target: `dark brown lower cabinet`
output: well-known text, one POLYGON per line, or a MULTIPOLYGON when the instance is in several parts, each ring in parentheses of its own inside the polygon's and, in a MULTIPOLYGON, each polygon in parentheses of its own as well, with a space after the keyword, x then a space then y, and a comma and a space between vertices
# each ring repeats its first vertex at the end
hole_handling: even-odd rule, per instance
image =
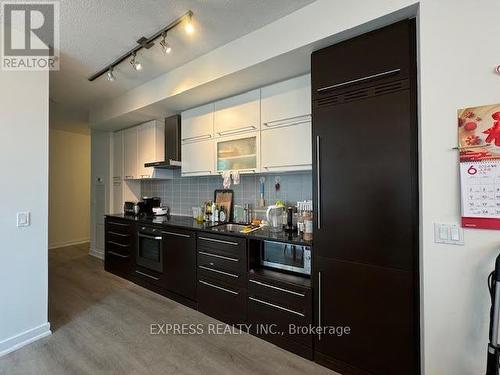
POLYGON ((195 232, 186 230, 166 228, 162 230, 164 258, 164 281, 166 290, 196 302, 197 296, 196 273, 196 237, 195 232))
POLYGON ((349 327, 349 334, 345 334, 345 329, 342 335, 326 334, 318 335, 315 344, 315 360, 345 374, 409 375, 418 373, 418 353, 415 349, 418 331, 415 321, 418 306, 414 305, 413 272, 317 257, 315 265, 315 308, 316 325, 324 328, 333 327, 349 327))
POLYGON ((313 359, 313 336, 309 329, 312 322, 312 292, 310 287, 310 280, 302 281, 303 277, 288 275, 281 276, 278 272, 262 270, 249 272, 248 289, 248 322, 251 326, 252 333, 283 348, 308 359, 313 359), (282 281, 287 277, 291 279, 299 279, 299 283, 290 283, 282 281), (277 277, 264 277, 266 273, 277 277), (305 285, 308 281, 309 287, 305 285))
POLYGON ((106 218, 105 223, 105 255, 104 264, 105 270, 118 276, 126 278, 129 278, 132 267, 134 263, 135 250, 136 232, 134 223, 128 221, 110 218, 106 218))

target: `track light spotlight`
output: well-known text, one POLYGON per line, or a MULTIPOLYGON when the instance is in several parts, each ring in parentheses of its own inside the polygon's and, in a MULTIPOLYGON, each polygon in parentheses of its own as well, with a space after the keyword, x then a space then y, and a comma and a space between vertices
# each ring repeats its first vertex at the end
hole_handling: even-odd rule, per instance
POLYGON ((168 54, 169 54, 172 52, 172 48, 168 42, 166 40, 166 33, 162 34, 162 39, 160 43, 161 47, 162 47, 163 53, 168 54))
POLYGON ((111 82, 115 81, 116 78, 115 77, 113 73, 114 68, 112 67, 110 67, 106 75, 107 76, 107 80, 111 82))
POLYGON ((130 63, 134 69, 134 70, 139 71, 141 71, 143 67, 142 68, 142 64, 138 61, 136 59, 136 54, 135 51, 132 55, 132 59, 131 59, 130 63))
POLYGON ((185 29, 186 33, 191 34, 194 32, 194 27, 192 21, 192 16, 191 12, 188 16, 185 26, 185 29))

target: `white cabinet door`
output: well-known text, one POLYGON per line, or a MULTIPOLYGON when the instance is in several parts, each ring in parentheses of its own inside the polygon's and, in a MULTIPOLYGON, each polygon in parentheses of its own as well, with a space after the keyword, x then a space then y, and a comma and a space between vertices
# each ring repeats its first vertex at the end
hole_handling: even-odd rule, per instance
POLYGON ((124 179, 134 179, 138 178, 137 168, 138 154, 138 134, 137 127, 133 127, 124 131, 123 134, 124 172, 124 179))
POLYGON ((263 172, 293 171, 298 170, 310 170, 312 167, 312 150, 311 127, 311 121, 294 125, 278 127, 261 131, 261 163, 263 172))
POLYGON ((249 92, 222 100, 215 103, 214 130, 216 137, 258 130, 260 129, 260 88, 249 92))
POLYGON ((212 140, 207 140, 198 142, 183 144, 181 148, 182 172, 182 176, 201 176, 214 174, 214 144, 212 140))
POLYGON ((213 137, 214 110, 214 102, 206 105, 191 109, 181 113, 181 138, 182 142, 201 141, 199 140, 208 139, 213 137))
POLYGON ((148 168, 144 167, 145 162, 146 163, 158 161, 156 158, 156 121, 152 121, 138 126, 137 132, 138 136, 138 163, 137 170, 138 178, 149 178, 153 172, 153 168, 148 168))
POLYGON ((261 89, 261 114, 262 130, 275 126, 309 121, 311 113, 311 88, 310 75, 305 75, 265 87, 261 89))
POLYGON ((113 133, 113 181, 121 181, 123 178, 123 131, 113 133))
POLYGON ((113 213, 123 213, 123 196, 122 181, 114 181, 113 184, 113 203, 111 211, 113 213))

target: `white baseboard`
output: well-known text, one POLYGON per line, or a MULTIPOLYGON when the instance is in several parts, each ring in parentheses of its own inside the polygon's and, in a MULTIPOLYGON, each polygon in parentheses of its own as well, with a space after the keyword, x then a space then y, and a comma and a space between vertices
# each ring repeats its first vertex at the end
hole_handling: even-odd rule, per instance
POLYGON ((19 349, 26 345, 43 338, 51 335, 50 323, 46 323, 39 326, 26 331, 7 339, 0 342, 0 357, 19 349))
POLYGON ((94 257, 98 258, 102 260, 104 260, 104 251, 99 249, 91 248, 90 249, 89 254, 94 257))
POLYGON ((90 239, 88 238, 84 239, 76 240, 71 241, 49 244, 49 250, 51 249, 55 249, 65 247, 76 245, 78 245, 90 242, 90 239))

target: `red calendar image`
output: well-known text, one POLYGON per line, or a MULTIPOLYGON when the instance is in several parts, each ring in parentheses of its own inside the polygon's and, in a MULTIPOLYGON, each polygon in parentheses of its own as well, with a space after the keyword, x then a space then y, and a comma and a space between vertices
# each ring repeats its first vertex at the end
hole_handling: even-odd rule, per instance
POLYGON ((458 128, 460 159, 460 171, 462 210, 462 226, 467 228, 500 229, 500 104, 468 108, 458 110, 458 128))

